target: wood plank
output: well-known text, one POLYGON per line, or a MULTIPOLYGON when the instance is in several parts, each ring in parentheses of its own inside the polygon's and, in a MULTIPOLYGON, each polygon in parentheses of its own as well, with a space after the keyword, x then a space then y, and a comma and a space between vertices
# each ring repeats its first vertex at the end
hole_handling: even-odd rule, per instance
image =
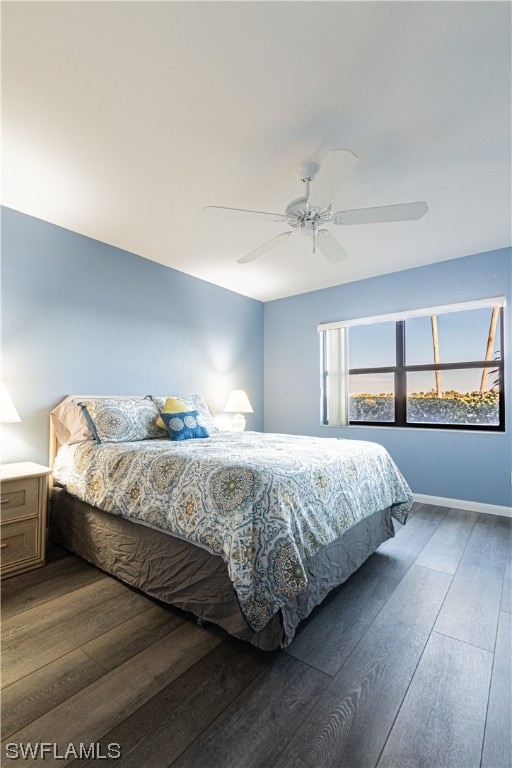
POLYGON ((482 768, 489 768, 506 767, 512 765, 512 706, 511 702, 512 674, 511 654, 512 644, 512 614, 502 611, 500 614, 492 675, 482 758, 482 768))
POLYGON ((128 588, 107 575, 100 579, 35 607, 22 612, 2 621, 1 631, 2 641, 2 648, 5 649, 53 626, 59 625, 74 616, 78 616, 85 610, 114 597, 123 595, 128 588))
POLYGON ((2 653, 2 688, 10 684, 65 654, 79 647, 89 640, 122 623, 131 617, 148 609, 148 602, 143 595, 127 590, 122 596, 117 596, 98 605, 90 607, 78 616, 74 616, 56 627, 51 627, 23 640, 15 645, 4 649, 2 653))
POLYGON ((333 676, 337 672, 419 555, 446 517, 448 508, 435 508, 428 505, 418 505, 415 515, 400 529, 395 538, 387 541, 369 558, 363 566, 325 600, 300 627, 296 636, 285 652, 333 676))
POLYGON ((23 611, 31 609, 93 582, 104 578, 105 574, 84 561, 79 559, 69 558, 60 560, 38 569, 6 579, 2 581, 2 602, 1 611, 2 619, 6 619, 23 611))
POLYGON ((373 768, 377 762, 414 673, 451 580, 448 574, 413 565, 401 583, 340 670, 320 700, 276 763, 275 768, 312 766, 310 768, 373 768))
MULTIPOLYGON (((224 642, 217 646, 174 681, 106 735, 101 741, 104 753, 110 744, 117 743, 121 746, 122 756, 116 763, 122 768, 149 766, 166 766, 181 754, 208 725, 245 689, 252 686, 262 671, 272 663, 276 654, 266 653, 229 637, 224 642)), ((98 759, 89 768, 101 768, 101 763, 98 759)))
POLYGON ((148 609, 73 651, 44 666, 40 669, 3 689, 2 694, 3 713, 2 730, 4 739, 10 732, 18 730, 44 714, 89 684, 169 633, 186 622, 165 608, 149 603, 148 609))
MULTIPOLYGON (((51 742, 63 746, 95 743, 190 667, 224 639, 224 634, 210 628, 200 628, 191 623, 179 627, 173 632, 150 646, 139 654, 100 678, 30 724, 10 736, 8 741, 18 743, 51 742)), ((66 761, 49 754, 45 760, 45 768, 67 765, 66 761)), ((5 739, 0 748, 5 750, 5 739)))
POLYGON ((30 587, 38 585, 42 582, 57 578, 69 571, 75 570, 77 566, 84 567, 85 561, 74 554, 66 553, 66 557, 60 558, 54 558, 45 564, 42 568, 27 572, 8 578, 2 580, 2 593, 6 598, 30 587))
MULTIPOLYGON (((330 682, 330 677, 284 654, 280 654, 258 678, 222 714, 172 765, 176 768, 202 765, 206 754, 210 765, 225 768, 255 768, 259 766, 273 766, 287 742, 308 716, 309 712, 330 682)), ((160 767, 165 768, 169 763, 162 762, 160 767)))
MULTIPOLYGON (((409 512, 408 520, 409 520, 419 511, 426 506, 428 506, 423 503, 419 502, 413 502, 412 506, 409 512)), ((400 523, 398 526, 401 527, 400 523)))
POLYGON ((331 676, 335 675, 399 584, 413 563, 413 556, 396 557, 383 551, 378 551, 354 574, 325 600, 299 628, 297 635, 285 652, 331 676))
POLYGON ((21 729, 105 674, 105 670, 80 650, 74 650, 31 674, 8 686, 2 690, 2 738, 6 739, 15 732, 21 729))
POLYGON ((500 610, 512 613, 512 555, 510 551, 509 552, 505 569, 503 586, 500 610))
POLYGON ((511 521, 506 518, 482 514, 478 518, 435 626, 437 632, 494 652, 494 649, 506 558, 510 545, 510 527, 511 521))
POLYGON ((478 514, 474 512, 455 509, 450 510, 416 560, 417 565, 443 571, 451 574, 455 574, 460 561, 477 519, 478 514))
POLYGON ((414 765, 424 765, 430 768, 479 768, 492 663, 492 653, 468 644, 434 632, 428 643, 378 764, 378 768, 410 768, 414 765))
POLYGON ((149 600, 147 609, 81 646, 82 651, 108 671, 115 668, 153 643, 186 623, 184 615, 180 616, 177 611, 162 605, 153 605, 149 600))
POLYGON ((422 504, 413 516, 407 522, 405 526, 400 526, 395 538, 388 540, 381 545, 378 550, 397 557, 412 556, 416 559, 447 515, 449 508, 445 507, 437 507, 432 505, 422 504))

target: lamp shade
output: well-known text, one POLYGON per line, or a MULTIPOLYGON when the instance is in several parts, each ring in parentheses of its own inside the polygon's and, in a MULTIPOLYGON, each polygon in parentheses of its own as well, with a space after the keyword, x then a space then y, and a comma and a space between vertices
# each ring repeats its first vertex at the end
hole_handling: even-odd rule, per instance
POLYGON ((4 384, 0 381, 0 423, 12 423, 21 421, 21 420, 7 389, 4 384))
POLYGON ((229 396, 225 406, 224 411, 230 413, 252 413, 253 410, 245 390, 233 390, 229 396))

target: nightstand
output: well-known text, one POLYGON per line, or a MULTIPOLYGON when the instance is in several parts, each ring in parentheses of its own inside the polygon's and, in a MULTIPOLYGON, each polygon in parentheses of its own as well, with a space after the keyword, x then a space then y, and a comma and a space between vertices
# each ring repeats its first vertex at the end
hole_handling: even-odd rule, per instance
POLYGON ((0 574, 2 578, 24 572, 45 565, 47 491, 47 478, 51 471, 48 467, 31 462, 21 462, 0 465, 1 497, 0 520, 0 574))

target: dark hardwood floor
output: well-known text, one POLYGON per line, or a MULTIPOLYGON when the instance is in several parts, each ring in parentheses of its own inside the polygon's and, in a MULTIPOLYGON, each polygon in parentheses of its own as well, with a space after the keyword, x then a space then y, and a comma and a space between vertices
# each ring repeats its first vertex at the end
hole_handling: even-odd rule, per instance
POLYGON ((25 745, 48 744, 45 755, 25 762, 35 766, 64 766, 74 761, 82 743, 87 751, 79 762, 98 768, 110 765, 138 768, 299 768, 511 768, 511 519, 415 503, 407 525, 381 547, 347 583, 333 592, 303 625, 289 649, 266 654, 232 638, 214 626, 199 627, 190 616, 149 599, 61 549, 50 545, 46 567, 2 581, 2 765, 21 764, 13 759, 25 745))

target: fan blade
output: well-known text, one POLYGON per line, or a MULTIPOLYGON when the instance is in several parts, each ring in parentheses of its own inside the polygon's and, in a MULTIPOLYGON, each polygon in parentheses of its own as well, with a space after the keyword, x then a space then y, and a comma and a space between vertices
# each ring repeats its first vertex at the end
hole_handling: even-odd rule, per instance
POLYGON ((243 264, 248 263, 258 258, 268 251, 275 247, 285 240, 286 240, 296 232, 286 232, 278 235, 255 249, 244 256, 237 260, 237 263, 243 264))
POLYGON ((316 243, 319 249, 329 262, 334 264, 342 261, 349 256, 339 243, 328 230, 322 229, 317 232, 315 237, 316 243))
POLYGON ((380 223, 398 221, 416 220, 424 216, 429 210, 426 202, 414 202, 410 203, 350 210, 346 211, 341 211, 334 213, 331 220, 335 224, 342 225, 380 223))
POLYGON ((205 211, 209 211, 231 212, 245 214, 257 218, 278 222, 283 221, 287 221, 288 217, 284 214, 281 214, 244 209, 224 207, 222 206, 207 206, 202 209, 205 211))
POLYGON ((358 162, 358 157, 348 150, 343 149, 329 151, 321 166, 317 177, 315 177, 312 183, 312 191, 310 195, 310 203, 314 206, 323 209, 327 208, 338 190, 347 179, 354 169, 358 162))

